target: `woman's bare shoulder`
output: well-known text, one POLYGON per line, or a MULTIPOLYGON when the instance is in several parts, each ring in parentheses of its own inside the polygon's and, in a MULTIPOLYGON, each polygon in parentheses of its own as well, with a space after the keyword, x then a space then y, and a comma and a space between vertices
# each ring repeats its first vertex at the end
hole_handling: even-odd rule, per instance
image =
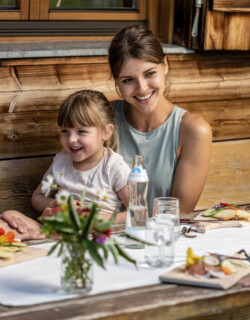
POLYGON ((191 136, 204 136, 211 137, 212 135, 211 128, 209 124, 209 123, 199 116, 198 115, 187 112, 183 115, 183 117, 181 123, 180 132, 181 130, 180 134, 191 136))

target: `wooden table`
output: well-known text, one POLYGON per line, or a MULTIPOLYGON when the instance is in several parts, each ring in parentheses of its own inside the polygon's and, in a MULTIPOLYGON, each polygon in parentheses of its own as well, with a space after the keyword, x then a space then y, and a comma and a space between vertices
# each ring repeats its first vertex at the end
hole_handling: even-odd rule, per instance
MULTIPOLYGON (((242 287, 243 279, 238 283, 227 291, 169 284, 160 284, 125 290, 89 296, 73 299, 30 306, 20 307, 5 307, 0 305, 0 319, 10 320, 49 319, 105 319, 111 319, 124 320, 131 319, 135 320, 140 319, 144 320, 149 319, 159 320, 168 319, 211 319, 215 320, 228 319, 250 319, 250 288, 242 287)), ((41 241, 30 241, 29 244, 35 244, 43 242, 41 241)))
POLYGON ((152 319, 156 320, 171 319, 212 319, 216 320, 223 319, 250 319, 250 288, 242 288, 242 281, 227 291, 190 287, 186 286, 162 284, 138 288, 116 292, 96 295, 63 301, 23 307, 6 307, 0 306, 0 319, 10 320, 49 319, 107 319, 125 320, 128 319, 152 319))

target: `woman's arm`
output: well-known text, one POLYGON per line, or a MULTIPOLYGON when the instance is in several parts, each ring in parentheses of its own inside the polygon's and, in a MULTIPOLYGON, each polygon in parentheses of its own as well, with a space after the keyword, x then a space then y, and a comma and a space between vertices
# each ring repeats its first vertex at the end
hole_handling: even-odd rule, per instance
POLYGON ((211 155, 212 145, 212 136, 211 129, 208 123, 198 116, 187 113, 183 117, 180 129, 179 140, 177 152, 178 162, 175 172, 171 193, 171 195, 180 199, 180 213, 187 213, 193 211, 201 195, 208 173, 211 155))

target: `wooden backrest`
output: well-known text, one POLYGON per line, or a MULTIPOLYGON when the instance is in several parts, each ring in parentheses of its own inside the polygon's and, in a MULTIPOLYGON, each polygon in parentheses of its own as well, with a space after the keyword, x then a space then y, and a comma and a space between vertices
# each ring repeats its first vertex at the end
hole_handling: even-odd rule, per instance
MULTIPOLYGON (((60 150, 59 135, 56 123, 57 111, 63 100, 71 93, 81 89, 89 88, 101 91, 106 95, 109 100, 119 99, 113 81, 109 79, 109 70, 107 57, 78 57, 80 58, 32 59, 8 60, 0 61, 0 113, 1 117, 0 126, 0 212, 11 208, 19 210, 31 216, 36 216, 30 205, 30 199, 32 192, 39 183, 44 173, 52 161, 54 154, 60 150)), ((168 80, 168 96, 170 100, 187 110, 201 116, 210 123, 213 131, 213 153, 210 169, 204 190, 196 209, 203 209, 221 201, 242 204, 249 203, 250 185, 250 127, 249 123, 250 115, 250 53, 221 54, 197 54, 175 55, 169 56, 170 70, 168 80)))

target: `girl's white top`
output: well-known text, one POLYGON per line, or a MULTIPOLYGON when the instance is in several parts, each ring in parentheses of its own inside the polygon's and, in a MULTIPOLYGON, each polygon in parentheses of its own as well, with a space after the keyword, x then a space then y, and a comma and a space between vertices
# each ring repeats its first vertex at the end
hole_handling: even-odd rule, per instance
POLYGON ((127 183, 130 170, 129 166, 127 165, 122 156, 110 149, 105 149, 104 156, 95 167, 87 171, 79 171, 74 168, 72 159, 69 154, 65 151, 60 152, 54 157, 53 162, 43 178, 44 181, 50 173, 54 178, 54 183, 73 194, 75 199, 80 199, 83 190, 86 189, 85 199, 86 203, 93 200, 100 204, 102 208, 101 212, 112 213, 118 205, 121 212, 124 208, 121 201, 118 196, 117 191, 121 190, 127 183))

